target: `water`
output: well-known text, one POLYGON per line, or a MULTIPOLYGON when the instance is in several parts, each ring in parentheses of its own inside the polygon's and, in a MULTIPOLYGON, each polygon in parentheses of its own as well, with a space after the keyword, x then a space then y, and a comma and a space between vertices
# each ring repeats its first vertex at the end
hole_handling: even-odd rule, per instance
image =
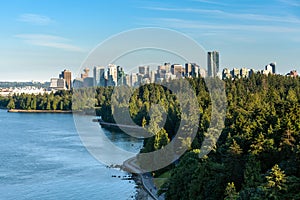
MULTIPOLYGON (((67 114, 8 113, 4 110, 0 110, 0 199, 6 200, 13 199, 40 199, 44 200, 51 199, 87 199, 91 200, 95 199, 99 200, 104 199, 134 199, 136 192, 135 183, 131 180, 123 180, 117 176, 123 177, 130 174, 120 170, 108 168, 95 159, 90 155, 82 144, 75 128, 72 115, 67 114), (111 177, 114 175, 118 177, 111 177)), ((106 131, 107 136, 120 147, 132 151, 138 151, 142 144, 141 140, 133 139, 126 135, 121 133, 111 133, 106 131)))

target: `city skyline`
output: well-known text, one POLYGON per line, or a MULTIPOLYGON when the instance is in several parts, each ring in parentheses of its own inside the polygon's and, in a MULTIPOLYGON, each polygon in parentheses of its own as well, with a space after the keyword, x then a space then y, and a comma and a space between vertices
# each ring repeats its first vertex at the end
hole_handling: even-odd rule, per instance
POLYGON ((297 59, 297 52, 300 52, 300 41, 299 37, 300 29, 300 15, 298 11, 300 4, 294 0, 241 1, 233 0, 225 2, 216 0, 157 1, 113 1, 105 2, 91 1, 87 3, 81 0, 74 2, 70 5, 66 2, 46 0, 42 2, 13 0, 8 2, 3 2, 1 8, 1 18, 0 23, 3 29, 0 34, 1 45, 0 50, 0 67, 2 71, 0 81, 29 81, 34 80, 47 81, 49 77, 54 77, 59 70, 66 68, 79 73, 81 64, 88 55, 90 51, 100 43, 111 36, 130 29, 149 27, 158 27, 172 29, 187 35, 199 43, 206 51, 217 50, 222 53, 220 65, 220 72, 223 68, 244 67, 258 69, 262 68, 264 63, 277 62, 278 72, 282 74, 300 67, 300 63, 297 59))

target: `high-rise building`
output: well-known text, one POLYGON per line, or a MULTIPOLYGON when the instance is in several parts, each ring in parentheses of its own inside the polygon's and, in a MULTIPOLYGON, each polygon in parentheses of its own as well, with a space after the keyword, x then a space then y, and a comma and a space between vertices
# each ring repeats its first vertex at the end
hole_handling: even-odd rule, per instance
POLYGON ((185 76, 190 77, 199 77, 199 69, 200 67, 195 63, 186 63, 185 66, 185 76))
POLYGON ((185 76, 189 77, 192 76, 192 64, 190 63, 186 63, 185 66, 185 76))
POLYGON ((240 76, 243 78, 248 78, 249 76, 249 70, 246 68, 241 68, 240 72, 240 76))
POLYGON ((61 78, 65 80, 65 82, 66 86, 65 84, 66 89, 70 90, 72 87, 72 78, 71 71, 65 69, 59 76, 59 78, 61 78))
POLYGON ((240 69, 237 68, 233 68, 232 73, 232 77, 235 78, 240 78, 240 69))
POLYGON ((81 78, 84 79, 88 77, 89 77, 90 68, 89 70, 89 68, 85 68, 83 71, 85 72, 81 74, 81 78))
POLYGON ((203 77, 203 78, 207 77, 207 73, 206 69, 199 67, 198 66, 198 70, 196 67, 196 69, 198 72, 199 76, 203 77))
POLYGON ((222 77, 223 81, 225 79, 230 79, 232 76, 231 72, 228 68, 224 68, 222 73, 222 77))
POLYGON ((298 77, 298 74, 296 70, 294 70, 290 71, 287 75, 287 76, 295 78, 298 77))
POLYGON ((208 52, 208 76, 212 77, 216 77, 219 71, 219 52, 215 51, 211 51, 213 52, 208 52))
POLYGON ((107 82, 107 86, 117 86, 118 76, 117 70, 117 66, 113 64, 109 64, 108 67, 107 82))
POLYGON ((50 89, 52 90, 56 90, 54 91, 59 90, 65 90, 66 88, 66 84, 65 79, 61 78, 51 78, 50 83, 50 89))
POLYGON ((131 81, 131 85, 132 87, 140 85, 138 83, 138 78, 137 74, 133 73, 132 73, 130 77, 131 81))
POLYGON ((94 78, 92 77, 87 77, 83 79, 83 87, 93 87, 94 85, 94 78))
POLYGON ((82 88, 83 86, 83 79, 79 78, 77 78, 73 80, 73 87, 76 88, 82 88))
POLYGON ((173 64, 171 67, 171 72, 174 76, 175 74, 177 78, 181 78, 182 77, 184 73, 184 69, 182 65, 178 64, 173 64))
POLYGON ((150 81, 151 83, 155 83, 156 73, 153 69, 150 73, 150 81))
POLYGON ((126 74, 125 75, 125 85, 129 86, 129 87, 133 86, 131 84, 131 79, 130 75, 126 74))
POLYGON ((150 74, 149 70, 149 66, 139 66, 139 74, 140 74, 144 75, 149 76, 149 72, 150 74))
POLYGON ((125 78, 125 73, 122 67, 118 66, 117 67, 117 85, 119 86, 124 85, 126 81, 125 78))
POLYGON ((95 66, 93 70, 94 80, 94 86, 105 86, 105 76, 104 78, 105 72, 105 67, 99 66, 95 66))
POLYGON ((266 70, 272 74, 275 74, 276 72, 276 62, 272 62, 274 63, 271 63, 265 67, 265 71, 266 70))

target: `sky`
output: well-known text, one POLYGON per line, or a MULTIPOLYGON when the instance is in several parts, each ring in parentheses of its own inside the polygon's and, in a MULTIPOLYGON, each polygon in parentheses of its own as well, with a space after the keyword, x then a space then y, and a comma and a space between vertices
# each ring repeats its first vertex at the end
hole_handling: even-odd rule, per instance
POLYGON ((72 1, 50 0, 11 0, 1 2, 0 11, 0 24, 1 28, 0 35, 0 81, 49 81, 51 77, 57 77, 62 70, 69 69, 74 72, 73 77, 77 76, 81 65, 90 53, 97 45, 113 35, 132 29, 148 27, 154 27, 165 28, 178 31, 190 37, 208 51, 216 50, 220 52, 220 68, 247 67, 259 70, 271 62, 277 62, 277 73, 285 74, 294 69, 300 71, 300 61, 298 57, 300 50, 300 2, 296 0, 229 0, 225 1, 217 0, 193 0, 167 1, 148 0, 100 1, 92 0, 86 1, 80 0, 72 1))

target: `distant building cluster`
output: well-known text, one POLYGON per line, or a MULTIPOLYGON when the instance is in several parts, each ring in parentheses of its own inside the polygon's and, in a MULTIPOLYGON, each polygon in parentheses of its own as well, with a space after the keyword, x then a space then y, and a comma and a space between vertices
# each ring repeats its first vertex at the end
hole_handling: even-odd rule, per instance
POLYGON ((30 86, 25 86, 27 87, 22 87, 6 88, 0 88, 0 95, 3 96, 10 96, 14 94, 35 94, 33 95, 48 93, 50 92, 45 89, 46 88, 41 88, 30 86))
MULTIPOLYGON (((80 77, 73 80, 71 71, 66 69, 59 74, 57 78, 50 78, 50 88, 37 88, 33 87, 15 88, 7 88, 0 89, 1 95, 7 95, 24 93, 35 94, 49 92, 54 92, 60 90, 70 90, 74 87, 77 88, 86 87, 101 86, 105 87, 110 86, 118 86, 125 85, 133 87, 139 86, 142 84, 167 82, 171 80, 189 77, 218 77, 223 79, 232 79, 247 78, 255 73, 259 73, 267 75, 276 73, 276 63, 274 62, 266 65, 264 70, 258 71, 246 68, 234 68, 231 70, 227 68, 223 69, 222 73, 220 73, 220 60, 218 51, 212 51, 207 53, 207 71, 195 63, 175 64, 165 63, 159 66, 155 69, 150 70, 150 66, 139 66, 137 73, 126 74, 123 69, 123 68, 114 64, 110 64, 107 66, 94 66, 90 76, 90 68, 85 68, 80 77)), ((285 75, 292 77, 298 77, 298 71, 294 70, 285 75)))
MULTIPOLYGON (((79 78, 72 80, 72 74, 70 70, 64 70, 59 74, 57 78, 50 78, 50 87, 46 86, 42 87, 36 86, 8 87, 4 88, 0 88, 0 95, 5 96, 16 94, 41 94, 59 91, 60 90, 70 90, 74 88, 101 86, 105 87, 110 86, 118 86, 125 85, 135 87, 142 85, 142 84, 167 82, 171 80, 189 77, 216 77, 224 79, 222 80, 228 79, 232 80, 242 78, 249 78, 252 74, 257 73, 263 74, 265 75, 276 74, 276 63, 274 62, 265 66, 264 70, 257 70, 245 68, 234 68, 231 70, 227 68, 223 69, 222 73, 219 72, 220 68, 220 60, 218 51, 212 51, 207 53, 207 71, 195 63, 175 64, 165 63, 159 66, 155 69, 150 70, 150 66, 139 66, 137 73, 126 74, 123 69, 123 68, 114 64, 110 64, 106 67, 102 66, 95 66, 92 71, 92 75, 90 76, 90 68, 85 68, 79 78)), ((298 74, 296 70, 292 70, 285 76, 294 77, 298 77, 298 74)))
POLYGON ((72 87, 72 75, 71 71, 65 69, 65 70, 60 73, 62 74, 59 74, 58 78, 51 78, 50 81, 50 89, 51 91, 66 90, 70 90, 72 87))
POLYGON ((272 74, 276 74, 276 63, 274 62, 275 63, 271 63, 265 66, 265 69, 260 71, 257 71, 253 69, 244 68, 246 67, 240 69, 236 68, 233 68, 233 70, 229 70, 228 68, 224 68, 222 74, 222 79, 232 79, 247 78, 251 76, 252 74, 256 73, 260 73, 266 75, 272 74))
POLYGON ((285 75, 291 77, 296 77, 294 78, 298 77, 298 74, 296 70, 293 70, 291 71, 287 74, 285 75))
POLYGON ((73 85, 76 88, 84 87, 101 86, 118 86, 122 85, 133 86, 133 87, 148 83, 159 83, 164 81, 168 82, 168 81, 180 78, 187 77, 200 77, 198 76, 206 77, 206 70, 200 68, 197 64, 193 63, 186 63, 184 66, 180 64, 175 64, 165 63, 162 65, 158 66, 156 70, 150 70, 150 66, 138 66, 138 73, 125 74, 123 68, 114 64, 110 64, 106 67, 100 66, 95 66, 93 69, 93 75, 91 78, 89 75, 90 69, 85 67, 83 75, 81 73, 81 77, 74 80, 73 85))

